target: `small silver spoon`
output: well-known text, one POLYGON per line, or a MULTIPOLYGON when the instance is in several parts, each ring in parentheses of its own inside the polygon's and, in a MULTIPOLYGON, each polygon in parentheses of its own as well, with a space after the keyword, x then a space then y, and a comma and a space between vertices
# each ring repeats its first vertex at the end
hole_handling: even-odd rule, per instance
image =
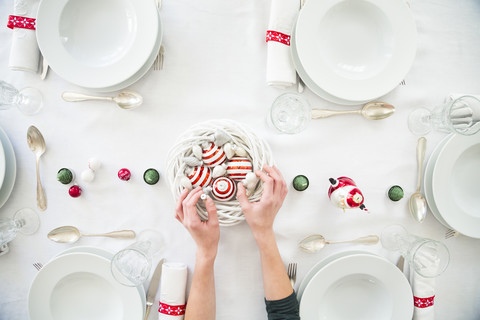
POLYGON ((143 97, 139 94, 133 91, 126 90, 121 92, 115 97, 101 96, 93 96, 85 94, 74 92, 63 92, 62 97, 65 101, 72 102, 77 102, 91 100, 108 101, 112 101, 116 103, 120 108, 125 109, 133 109, 139 106, 143 103, 143 97))
POLYGON ((347 110, 341 111, 325 109, 312 108, 312 119, 320 119, 330 117, 335 115, 350 114, 361 114, 365 118, 369 120, 377 120, 384 119, 392 115, 395 110, 394 106, 384 102, 370 102, 365 104, 362 109, 352 110, 347 110))
POLYGON ((426 145, 426 137, 422 137, 418 139, 417 148, 417 157, 418 173, 417 188, 415 192, 411 196, 409 200, 409 206, 410 212, 412 216, 417 222, 422 223, 426 217, 427 209, 427 205, 426 201, 424 197, 420 192, 422 182, 423 172, 423 165, 425 157, 426 145))
POLYGON ((132 230, 125 230, 115 231, 107 233, 97 234, 85 234, 81 233, 76 227, 72 226, 64 226, 54 229, 49 232, 47 236, 50 240, 61 243, 73 243, 79 240, 79 238, 83 236, 90 237, 98 237, 96 236, 116 238, 131 239, 135 238, 136 233, 132 230))
POLYGON ((35 126, 30 126, 27 131, 27 143, 29 147, 36 157, 36 167, 37 189, 37 205, 40 210, 44 211, 47 207, 47 203, 44 190, 41 183, 39 169, 39 164, 40 158, 46 150, 46 144, 42 134, 35 126))
POLYGON ((304 252, 313 253, 321 250, 325 245, 329 244, 352 243, 367 244, 369 245, 378 243, 379 239, 378 235, 370 235, 351 240, 343 241, 328 241, 321 235, 311 235, 302 240, 299 244, 299 248, 304 252))

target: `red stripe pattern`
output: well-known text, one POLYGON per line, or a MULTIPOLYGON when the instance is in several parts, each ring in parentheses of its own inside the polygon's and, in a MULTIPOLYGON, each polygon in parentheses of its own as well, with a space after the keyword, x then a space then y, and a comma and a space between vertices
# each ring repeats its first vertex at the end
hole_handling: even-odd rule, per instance
POLYGON ((251 162, 248 158, 242 157, 235 157, 228 161, 227 163, 227 167, 226 172, 229 177, 234 180, 243 180, 246 176, 248 173, 253 171, 253 167, 251 162))
POLYGON ((434 305, 434 300, 435 296, 434 296, 423 298, 418 297, 414 296, 414 306, 418 308, 425 308, 430 307, 434 305))
POLYGON ((235 196, 236 192, 236 185, 230 178, 226 177, 220 177, 216 179, 215 179, 212 184, 212 194, 215 199, 221 201, 226 201, 230 200, 235 196))
POLYGON ((199 186, 204 187, 209 186, 212 181, 213 177, 212 179, 211 169, 207 167, 195 167, 191 173, 192 174, 188 174, 188 178, 191 182, 193 187, 195 188, 199 186))
POLYGON ((266 42, 273 41, 274 41, 290 46, 290 40, 291 36, 283 33, 271 30, 267 30, 266 35, 266 42))
POLYGON ((36 30, 36 19, 32 18, 10 15, 8 19, 7 26, 7 27, 11 29, 16 28, 21 28, 33 30, 36 30))
POLYGON ((222 148, 217 146, 212 142, 208 147, 203 150, 203 153, 202 158, 205 165, 209 167, 212 167, 223 164, 226 160, 227 158, 222 148))
POLYGON ((160 305, 158 312, 164 314, 174 316, 180 316, 185 314, 186 306, 187 305, 170 305, 160 302, 159 303, 159 307, 160 305))

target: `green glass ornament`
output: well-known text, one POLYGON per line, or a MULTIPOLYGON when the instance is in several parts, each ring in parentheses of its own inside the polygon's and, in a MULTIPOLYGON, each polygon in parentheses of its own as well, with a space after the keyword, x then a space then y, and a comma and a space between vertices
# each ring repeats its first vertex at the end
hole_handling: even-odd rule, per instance
POLYGON ((303 175, 297 175, 293 180, 293 186, 295 190, 299 191, 303 191, 307 189, 309 185, 309 181, 307 177, 303 175))
POLYGON ((59 170, 57 174, 57 180, 63 184, 68 184, 72 182, 74 178, 74 174, 73 173, 70 169, 66 168, 63 168, 59 170))
POLYGON ((388 196, 390 200, 395 201, 395 202, 400 200, 404 197, 404 193, 403 189, 399 186, 397 185, 393 185, 388 191, 388 196))
POLYGON ((146 170, 143 176, 144 180, 147 184, 152 185, 156 184, 159 180, 160 179, 160 175, 156 169, 150 168, 146 170))

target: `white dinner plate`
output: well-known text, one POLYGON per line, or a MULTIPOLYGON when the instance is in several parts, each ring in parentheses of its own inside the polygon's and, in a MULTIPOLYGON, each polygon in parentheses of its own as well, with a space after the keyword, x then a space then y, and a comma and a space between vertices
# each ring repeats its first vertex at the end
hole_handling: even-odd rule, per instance
POLYGON ((480 198, 477 193, 480 188, 480 135, 478 134, 467 136, 457 134, 447 141, 440 151, 433 172, 432 181, 434 201, 442 217, 450 227, 464 235, 475 238, 480 238, 480 198))
POLYGON ((413 312, 413 295, 408 281, 404 275, 396 266, 386 259, 372 254, 357 254, 339 258, 329 263, 319 270, 312 278, 304 290, 300 304, 300 317, 304 320, 318 320, 322 319, 348 320, 352 319, 359 320, 400 320, 411 319, 413 312))
POLYGON ((365 251, 345 251, 343 252, 337 253, 329 256, 325 259, 321 260, 316 264, 307 272, 299 286, 299 287, 296 293, 298 301, 300 301, 304 290, 307 285, 316 273, 322 268, 329 263, 337 259, 348 255, 363 254, 372 254, 365 251))
POLYGON ((314 93, 320 97, 326 100, 337 104, 344 105, 356 105, 365 104, 371 100, 357 101, 352 101, 341 99, 332 95, 325 91, 321 88, 310 78, 300 62, 297 51, 295 39, 295 29, 294 29, 291 37, 292 39, 290 49, 291 47, 291 52, 292 60, 294 64, 296 70, 299 76, 307 87, 314 93))
POLYGON ((2 186, 0 189, 0 208, 4 205, 9 198, 13 189, 15 183, 16 177, 16 159, 13 147, 5 131, 0 127, 0 139, 2 146, 4 154, 5 162, 5 173, 2 186))
POLYGON ((95 254, 77 252, 62 255, 52 260, 39 271, 33 281, 28 296, 28 304, 30 320, 81 320, 85 319, 94 320, 128 320, 143 319, 143 310, 142 301, 136 288, 124 286, 117 282, 113 277, 110 270, 110 260, 95 254))
POLYGON ((0 141, 0 191, 5 177, 6 166, 6 162, 4 149, 1 140, 0 141))
POLYGON ((307 2, 300 12, 296 26, 295 40, 299 59, 304 69, 312 81, 327 93, 343 100, 356 101, 373 100, 386 94, 395 88, 404 78, 414 61, 416 50, 417 33, 414 19, 405 1, 401 0, 312 0, 307 2))
POLYGON ((158 11, 154 0, 105 0, 101 1, 91 0, 42 0, 39 6, 37 17, 37 40, 42 54, 48 62, 53 71, 66 80, 77 85, 91 89, 110 87, 121 83, 127 80, 137 73, 145 64, 155 47, 159 33, 158 11))
MULTIPOLYGON (((89 246, 76 246, 65 250, 58 254, 57 256, 65 255, 65 254, 81 252, 93 254, 100 256, 109 260, 111 260, 112 259, 114 255, 110 252, 106 250, 100 248, 89 246)), ((144 314, 145 313, 146 305, 146 296, 145 291, 143 285, 141 285, 136 287, 138 290, 139 295, 142 300, 143 310, 144 314)))
POLYGON ((433 187, 432 182, 433 174, 433 170, 439 154, 444 145, 453 137, 453 134, 447 136, 443 139, 436 145, 429 158, 426 165, 425 170, 423 183, 424 189, 425 197, 427 201, 428 207, 430 211, 439 222, 447 228, 451 228, 441 215, 436 205, 433 194, 433 187))

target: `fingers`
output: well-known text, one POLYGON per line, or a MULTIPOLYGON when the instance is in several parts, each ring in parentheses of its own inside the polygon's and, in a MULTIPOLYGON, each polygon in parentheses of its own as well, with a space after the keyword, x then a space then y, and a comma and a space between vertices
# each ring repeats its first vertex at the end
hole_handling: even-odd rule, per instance
POLYGON ((265 165, 263 168, 266 172, 273 180, 273 192, 283 197, 283 198, 287 195, 288 189, 286 183, 280 171, 277 167, 273 166, 272 167, 265 165))
POLYGON ((240 183, 237 183, 237 200, 238 200, 243 211, 249 207, 250 203, 248 199, 246 194, 246 190, 242 182, 238 182, 240 183))
POLYGON ((273 193, 274 189, 274 181, 267 173, 267 172, 260 170, 256 170, 255 173, 262 181, 263 183, 263 194, 269 195, 273 193))
POLYGON ((187 196, 189 192, 189 190, 188 189, 184 189, 180 195, 178 200, 176 204, 175 211, 175 217, 178 221, 183 222, 184 217, 183 208, 183 202, 184 200, 187 196))
POLYGON ((205 199, 205 204, 208 215, 208 222, 206 222, 210 224, 214 223, 218 223, 218 216, 216 207, 213 200, 209 197, 207 197, 206 201, 205 199))

